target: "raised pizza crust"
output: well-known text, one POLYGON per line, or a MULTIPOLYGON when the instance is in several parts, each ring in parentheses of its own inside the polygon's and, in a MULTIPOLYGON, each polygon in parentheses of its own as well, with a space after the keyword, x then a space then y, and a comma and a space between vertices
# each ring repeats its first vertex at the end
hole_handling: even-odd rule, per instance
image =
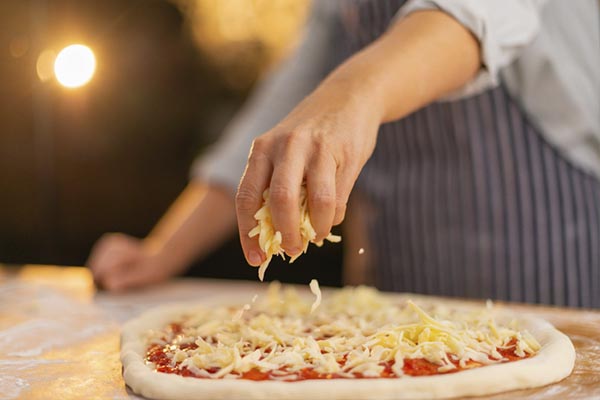
MULTIPOLYGON (((194 308, 195 304, 179 304, 156 308, 129 322, 123 328, 121 342, 121 360, 123 364, 125 381, 134 392, 152 399, 176 400, 217 399, 349 399, 436 399, 493 394, 512 390, 538 387, 559 381, 571 373, 575 360, 575 351, 570 339, 547 322, 531 316, 519 315, 519 328, 526 329, 537 339, 541 346, 540 351, 533 357, 517 361, 486 366, 449 374, 417 377, 405 376, 395 379, 353 379, 307 380, 294 382, 202 379, 154 372, 143 361, 147 350, 144 335, 149 329, 160 329, 194 308)), ((498 316, 498 321, 515 319, 506 311, 498 316)))

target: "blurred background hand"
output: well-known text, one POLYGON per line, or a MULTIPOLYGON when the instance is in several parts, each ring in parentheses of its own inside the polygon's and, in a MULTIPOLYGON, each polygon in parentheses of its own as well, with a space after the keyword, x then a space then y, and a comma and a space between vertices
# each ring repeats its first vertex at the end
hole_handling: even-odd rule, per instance
POLYGON ((87 263, 92 272, 95 281, 98 286, 113 291, 119 291, 160 282, 181 272, 185 267, 169 261, 168 257, 145 241, 120 233, 111 233, 103 236, 94 246, 87 263))

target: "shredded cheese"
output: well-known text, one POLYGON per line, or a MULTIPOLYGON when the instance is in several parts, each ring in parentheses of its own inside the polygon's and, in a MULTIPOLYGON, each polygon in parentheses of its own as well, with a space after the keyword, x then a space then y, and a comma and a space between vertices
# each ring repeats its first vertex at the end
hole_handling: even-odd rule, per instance
MULTIPOLYGON (((269 189, 267 188, 263 193, 263 205, 254 216, 257 222, 257 226, 250 231, 248 235, 250 238, 258 236, 259 246, 266 256, 265 261, 259 266, 258 275, 260 280, 263 281, 266 270, 273 256, 277 255, 285 259, 285 252, 281 246, 282 242, 282 236, 280 232, 275 230, 272 222, 269 189)), ((316 233, 310 220, 306 187, 304 184, 301 188, 300 199, 300 225, 299 229, 303 245, 303 251, 298 255, 291 257, 290 263, 292 263, 302 254, 306 253, 309 243, 313 243, 320 247, 323 245, 323 241, 315 241, 316 233)), ((342 240, 340 236, 329 233, 325 239, 336 244, 342 240)))
POLYGON ((318 308, 321 303, 322 299, 321 291, 317 280, 316 279, 312 279, 309 285, 311 291, 316 297, 314 302, 311 306, 310 314, 311 313, 312 313, 318 308))
POLYGON ((182 331, 174 333, 168 329, 147 332, 148 344, 162 345, 174 368, 186 368, 196 375, 209 378, 239 379, 243 374, 251 370, 267 372, 281 380, 292 380, 304 370, 309 369, 321 374, 334 374, 338 377, 353 377, 356 373, 366 377, 380 377, 385 363, 392 363, 392 371, 401 378, 406 360, 421 358, 437 365, 440 373, 460 367, 465 368, 502 362, 503 358, 498 350, 515 344, 515 354, 522 356, 533 355, 541 346, 529 332, 520 329, 517 322, 504 326, 496 323, 491 305, 475 311, 455 310, 445 307, 420 306, 411 301, 396 302, 367 287, 345 288, 334 293, 321 301, 318 285, 313 279, 310 286, 317 299, 311 304, 294 290, 273 283, 266 294, 250 308, 244 306, 241 313, 234 307, 197 308, 176 322, 182 326, 182 331), (185 343, 195 343, 194 347, 178 347, 185 343))
POLYGON ((234 316, 233 319, 234 321, 242 318, 244 312, 250 310, 251 306, 248 304, 244 304, 238 311, 234 316))

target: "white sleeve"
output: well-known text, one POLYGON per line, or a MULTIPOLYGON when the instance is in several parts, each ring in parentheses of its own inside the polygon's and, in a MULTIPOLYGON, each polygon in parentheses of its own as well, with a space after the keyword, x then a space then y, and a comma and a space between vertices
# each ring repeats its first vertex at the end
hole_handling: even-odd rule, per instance
POLYGON ((398 12, 397 18, 401 18, 415 11, 431 9, 439 9, 449 14, 469 30, 479 40, 482 62, 482 68, 474 79, 456 91, 445 97, 441 100, 450 100, 477 94, 485 90, 498 85, 500 80, 499 73, 502 68, 508 65, 518 56, 520 51, 534 40, 540 29, 542 9, 547 0, 409 0, 398 12))
POLYGON ((288 114, 297 104, 315 88, 324 77, 331 65, 331 50, 334 31, 332 22, 333 12, 332 7, 314 6, 309 20, 305 28, 303 40, 295 53, 276 70, 260 83, 240 111, 226 128, 219 140, 195 161, 191 170, 191 179, 200 179, 206 182, 218 184, 235 191, 245 168, 250 147, 255 137, 269 130, 288 114))

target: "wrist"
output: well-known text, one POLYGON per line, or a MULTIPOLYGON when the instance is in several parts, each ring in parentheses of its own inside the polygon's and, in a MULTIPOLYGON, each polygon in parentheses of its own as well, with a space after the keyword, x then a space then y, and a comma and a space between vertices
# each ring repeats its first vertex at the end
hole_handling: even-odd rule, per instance
POLYGON ((161 266, 161 269, 173 272, 179 272, 184 270, 188 263, 183 259, 177 255, 177 253, 169 249, 168 243, 160 238, 150 235, 143 240, 143 247, 147 257, 151 259, 156 263, 161 266))
POLYGON ((386 109, 385 101, 386 97, 380 77, 371 71, 371 67, 367 66, 362 59, 357 57, 351 60, 337 69, 324 81, 323 88, 337 97, 337 104, 341 104, 343 108, 347 109, 353 112, 357 111, 364 115, 370 120, 378 124, 383 123, 385 119, 386 109))

